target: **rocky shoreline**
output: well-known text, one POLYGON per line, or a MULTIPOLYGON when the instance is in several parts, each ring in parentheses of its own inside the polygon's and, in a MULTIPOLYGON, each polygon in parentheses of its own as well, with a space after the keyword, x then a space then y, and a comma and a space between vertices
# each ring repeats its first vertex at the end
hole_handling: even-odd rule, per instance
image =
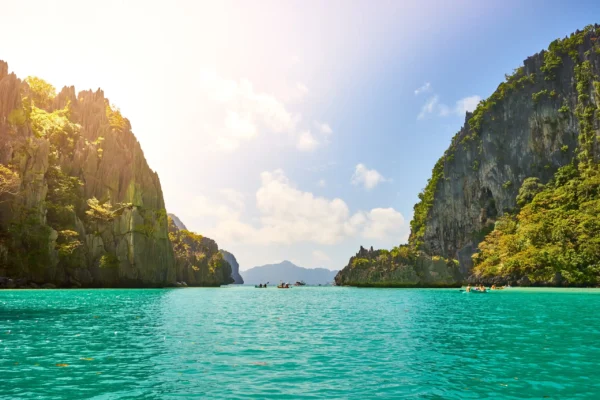
POLYGON ((491 285, 502 286, 509 285, 515 287, 554 287, 561 288, 559 287, 568 288, 595 288, 600 287, 599 285, 593 283, 585 284, 577 284, 579 285, 570 284, 564 279, 560 273, 556 273, 552 280, 552 281, 533 282, 526 276, 516 276, 512 275, 506 276, 488 276, 484 277, 473 274, 467 278, 465 284, 482 284, 485 286, 493 286, 491 285))
POLYGON ((169 288, 215 287, 220 287, 223 285, 217 284, 207 284, 189 285, 185 282, 175 282, 174 284, 156 285, 149 285, 143 286, 135 283, 112 286, 67 285, 58 285, 49 282, 45 283, 37 283, 23 279, 14 279, 6 277, 0 277, 0 290, 5 289, 109 289, 113 288, 124 289, 146 289, 169 288))

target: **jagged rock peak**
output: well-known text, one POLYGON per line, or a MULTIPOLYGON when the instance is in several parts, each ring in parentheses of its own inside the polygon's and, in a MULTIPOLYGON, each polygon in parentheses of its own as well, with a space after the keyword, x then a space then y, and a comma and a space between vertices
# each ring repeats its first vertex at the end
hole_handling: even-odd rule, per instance
POLYGON ((239 271, 240 266, 239 265, 237 261, 237 260, 233 254, 225 250, 221 249, 220 251, 223 255, 224 259, 231 265, 232 271, 232 277, 234 281, 235 284, 244 284, 244 281, 239 271))
POLYGON ((183 230, 188 230, 186 226, 184 224, 175 214, 169 213, 168 215, 173 221, 173 222, 178 229, 183 230))

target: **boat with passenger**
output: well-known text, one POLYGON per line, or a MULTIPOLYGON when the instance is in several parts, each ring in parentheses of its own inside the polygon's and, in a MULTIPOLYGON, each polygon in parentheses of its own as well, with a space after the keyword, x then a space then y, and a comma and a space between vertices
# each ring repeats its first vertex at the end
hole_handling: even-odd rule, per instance
POLYGON ((471 285, 467 285, 466 290, 465 289, 464 293, 477 293, 479 294, 488 292, 484 285, 475 286, 471 287, 471 285))

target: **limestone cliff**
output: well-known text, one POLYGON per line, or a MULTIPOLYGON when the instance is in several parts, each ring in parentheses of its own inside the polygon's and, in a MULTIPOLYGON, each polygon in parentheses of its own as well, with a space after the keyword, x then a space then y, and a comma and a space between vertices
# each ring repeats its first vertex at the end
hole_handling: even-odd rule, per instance
MULTIPOLYGON (((545 184, 560 167, 581 160, 581 155, 598 160, 598 141, 599 123, 593 112, 600 103, 597 83, 600 72, 600 26, 594 25, 551 44, 549 49, 526 59, 523 66, 519 68, 501 84, 491 97, 480 103, 474 113, 467 113, 464 126, 454 137, 449 148, 435 165, 432 175, 415 208, 409 245, 412 250, 459 261, 462 277, 469 276, 473 266, 472 257, 481 241, 492 230, 497 219, 507 212, 515 209, 517 195, 526 177, 535 177, 545 184)), ((345 274, 350 274, 350 266, 342 271, 339 281, 346 282, 345 274)))
POLYGON ((36 77, 23 81, 8 72, 8 65, 0 60, 0 164, 3 168, 3 182, 6 176, 16 176, 18 181, 14 193, 0 193, 0 276, 10 277, 22 285, 48 283, 66 287, 147 287, 171 285, 175 282, 175 266, 172 248, 168 236, 166 212, 159 178, 148 166, 140 145, 132 132, 130 123, 109 102, 101 90, 76 92, 73 87, 65 87, 57 95, 51 86, 36 77))
POLYGON ((239 265, 234 255, 231 253, 225 250, 221 249, 220 251, 222 254, 224 259, 231 265, 232 271, 232 275, 231 275, 234 281, 233 283, 238 284, 244 284, 244 281, 242 277, 239 272, 239 265))
POLYGON ((215 241, 184 229, 179 229, 172 217, 169 217, 169 237, 173 245, 176 261, 176 277, 178 285, 191 286, 217 286, 229 284, 234 282, 231 265, 225 260, 223 255, 219 250, 215 241))

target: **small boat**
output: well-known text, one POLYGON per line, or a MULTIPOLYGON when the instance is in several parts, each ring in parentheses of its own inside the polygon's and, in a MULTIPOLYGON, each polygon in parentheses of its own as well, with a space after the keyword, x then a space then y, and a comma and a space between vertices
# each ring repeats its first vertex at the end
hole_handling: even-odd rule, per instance
POLYGON ((307 284, 303 281, 297 281, 295 284, 295 286, 304 286, 307 284))
POLYGON ((287 284, 280 283, 277 287, 277 288, 282 289, 287 289, 291 288, 289 284, 285 283, 287 284))
POLYGON ((267 288, 267 287, 269 283, 268 281, 267 283, 263 284, 255 285, 255 288, 267 288))
POLYGON ((460 291, 464 293, 473 293, 480 294, 487 293, 490 291, 487 289, 483 291, 478 288, 471 288, 469 291, 461 289, 460 291))

